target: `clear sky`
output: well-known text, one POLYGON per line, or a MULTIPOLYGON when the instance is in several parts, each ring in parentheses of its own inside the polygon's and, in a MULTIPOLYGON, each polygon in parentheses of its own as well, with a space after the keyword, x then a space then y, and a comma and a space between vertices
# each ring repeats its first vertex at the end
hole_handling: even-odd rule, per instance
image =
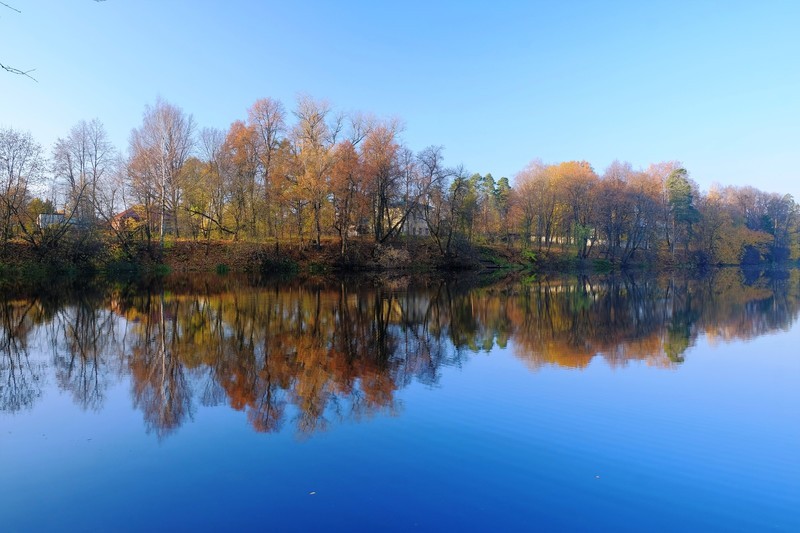
POLYGON ((663 160, 681 160, 704 190, 713 183, 753 185, 768 191, 792 193, 800 201, 800 132, 800 1, 636 1, 632 2, 574 1, 429 1, 364 2, 116 0, 3 0, 22 11, 21 15, 0 6, 0 62, 19 68, 34 68, 38 82, 0 72, 0 126, 28 130, 46 147, 81 119, 101 118, 118 148, 126 150, 129 131, 140 123, 144 104, 153 103, 158 95, 192 113, 199 125, 226 128, 259 97, 276 97, 291 109, 298 92, 325 99, 342 111, 359 110, 405 121, 404 139, 415 151, 432 144, 444 145, 447 164, 463 163, 469 171, 511 177, 535 157, 550 162, 585 158, 600 172, 614 159, 628 160, 636 167, 663 160))

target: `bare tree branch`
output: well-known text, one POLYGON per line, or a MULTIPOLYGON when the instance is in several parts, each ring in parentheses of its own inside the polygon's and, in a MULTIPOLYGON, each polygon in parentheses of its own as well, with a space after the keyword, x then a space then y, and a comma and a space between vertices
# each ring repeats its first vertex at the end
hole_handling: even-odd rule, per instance
POLYGON ((9 4, 0 1, 0 5, 1 5, 11 10, 21 14, 22 12, 14 7, 9 5, 9 4))
MULTIPOLYGON (((34 81, 38 83, 38 81, 34 77, 29 74, 36 69, 23 70, 1 63, 0 64, 0 69, 1 69, 9 73, 24 76, 29 78, 34 81)), ((23 13, 18 9, 4 2, 0 1, 0 5, 19 14, 23 13)), ((96 2, 103 2, 106 0, 93 0, 96 2)))
MULTIPOLYGON (((35 81, 39 82, 29 74, 36 69, 31 69, 26 71, 0 63, 0 68, 12 74, 21 75, 29 78, 35 81)), ((21 14, 22 12, 18 9, 4 2, 0 1, 0 5, 1 5, 17 13, 21 14)))
POLYGON ((0 67, 7 72, 14 74, 25 76, 38 83, 38 80, 37 80, 29 74, 36 69, 32 69, 25 71, 0 63, 0 67))

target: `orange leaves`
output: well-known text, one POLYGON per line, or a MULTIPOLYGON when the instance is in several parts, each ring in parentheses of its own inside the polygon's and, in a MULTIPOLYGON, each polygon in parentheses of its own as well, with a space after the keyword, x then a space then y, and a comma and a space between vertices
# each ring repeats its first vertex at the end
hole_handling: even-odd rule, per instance
POLYGON ((226 138, 224 146, 230 154, 233 163, 236 169, 237 173, 244 175, 255 175, 258 163, 258 156, 256 142, 256 132, 254 128, 241 121, 237 121, 232 123, 226 138))

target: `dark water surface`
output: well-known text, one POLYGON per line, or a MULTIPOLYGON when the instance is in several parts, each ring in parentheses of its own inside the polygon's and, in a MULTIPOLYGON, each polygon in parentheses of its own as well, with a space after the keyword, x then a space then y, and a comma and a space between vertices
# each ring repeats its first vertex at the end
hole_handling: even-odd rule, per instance
POLYGON ((462 281, 374 280, 254 282, 231 277, 175 278, 152 284, 112 284, 23 296, 7 291, 0 307, 0 531, 55 530, 413 530, 553 531, 800 530, 800 276, 797 271, 760 277, 730 269, 701 280, 674 278, 589 278, 476 286, 462 281))

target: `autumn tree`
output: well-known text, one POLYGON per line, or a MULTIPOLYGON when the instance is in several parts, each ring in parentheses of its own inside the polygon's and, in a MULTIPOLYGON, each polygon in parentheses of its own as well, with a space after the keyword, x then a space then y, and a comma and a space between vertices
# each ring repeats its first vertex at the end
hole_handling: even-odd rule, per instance
POLYGON ((151 242, 153 233, 158 231, 158 219, 157 210, 159 197, 156 176, 152 173, 152 169, 149 164, 150 157, 143 151, 138 151, 130 154, 125 165, 126 185, 130 192, 130 197, 142 210, 144 217, 143 229, 149 246, 151 242))
POLYGON ((76 220, 83 225, 90 225, 97 222, 104 181, 113 172, 116 161, 116 152, 110 141, 103 125, 97 118, 88 122, 84 120, 73 126, 66 137, 58 139, 55 144, 52 157, 54 178, 65 186, 66 212, 74 212, 76 220))
POLYGON ((359 207, 365 203, 365 197, 361 162, 354 146, 351 141, 344 141, 336 146, 333 154, 334 162, 331 173, 331 188, 334 213, 333 222, 333 227, 339 236, 341 257, 346 255, 350 231, 358 225, 357 214, 362 211, 359 207))
POLYGON ((181 171, 193 149, 195 124, 192 115, 188 115, 181 109, 159 98, 153 106, 146 106, 143 115, 142 125, 131 132, 129 145, 130 159, 136 179, 146 181, 137 189, 147 192, 138 199, 145 202, 155 203, 156 212, 149 211, 148 216, 157 216, 160 241, 163 247, 165 235, 171 230, 179 237, 178 212, 183 186, 181 179, 181 171))
POLYGON ((41 146, 35 141, 29 133, 20 132, 10 128, 1 128, 0 133, 0 238, 4 247, 14 233, 14 226, 22 221, 24 207, 27 205, 30 186, 40 181, 45 171, 45 164, 41 146))
POLYGON ((701 195, 697 203, 698 209, 698 221, 696 231, 696 237, 699 251, 703 254, 704 259, 711 263, 719 263, 719 246, 722 239, 722 232, 731 226, 730 217, 725 208, 722 196, 717 188, 713 188, 708 193, 701 195))
POLYGON ((521 229, 524 242, 523 246, 527 248, 532 240, 536 242, 538 251, 545 249, 549 251, 559 231, 564 211, 559 184, 560 175, 556 166, 544 164, 536 159, 517 175, 515 183, 515 218, 521 229))
POLYGON ((283 137, 286 131, 286 112, 281 102, 270 98, 263 98, 256 101, 248 111, 248 124, 255 135, 255 152, 258 158, 259 166, 260 182, 263 193, 264 207, 264 213, 269 233, 276 235, 277 219, 271 215, 274 211, 275 196, 279 193, 280 186, 276 186, 276 181, 284 178, 279 174, 282 165, 281 156, 284 152, 281 148, 283 137))
POLYGON ((257 219, 257 177, 259 169, 259 158, 257 150, 257 139, 255 130, 241 121, 235 121, 230 127, 222 148, 224 153, 223 157, 230 163, 230 173, 228 177, 229 203, 229 211, 234 239, 238 239, 242 230, 247 230, 250 235, 255 235, 257 219))
POLYGON ((658 177, 648 173, 639 171, 632 174, 629 181, 624 201, 630 210, 630 214, 627 218, 624 231, 626 237, 621 252, 621 263, 624 265, 631 261, 638 252, 645 252, 647 259, 653 259, 653 255, 657 250, 657 245, 661 192, 661 181, 658 177))
POLYGON ((399 122, 393 120, 378 123, 369 130, 361 145, 361 154, 365 183, 369 195, 372 208, 372 231, 375 241, 381 243, 397 234, 401 228, 407 212, 407 203, 399 201, 402 197, 402 173, 399 165, 400 145, 397 138, 401 127, 399 122))
POLYGON ((210 238, 213 229, 217 229, 219 234, 227 236, 233 235, 233 231, 227 227, 225 219, 226 209, 231 190, 231 178, 233 166, 229 154, 225 149, 225 133, 217 128, 204 128, 200 133, 200 148, 201 158, 196 169, 197 177, 191 180, 192 186, 188 190, 186 208, 190 214, 201 218, 199 225, 205 237, 210 238))
POLYGON ((428 204, 425 210, 425 219, 431 236, 434 240, 441 254, 445 257, 453 256, 453 247, 455 239, 459 236, 459 228, 460 214, 466 210, 467 204, 471 201, 470 184, 469 176, 463 167, 458 167, 454 169, 441 169, 439 177, 428 190, 428 204))
POLYGON ((460 203, 457 213, 457 223, 459 232, 464 235, 469 243, 472 243, 475 231, 475 226, 479 219, 481 212, 481 203, 483 199, 481 192, 481 187, 482 175, 475 173, 468 177, 465 182, 460 198, 460 203))
POLYGON ((798 206, 791 195, 772 193, 766 203, 766 216, 764 222, 765 229, 773 238, 771 259, 774 263, 789 260, 792 236, 797 234, 797 221, 800 214, 798 206))
POLYGON ((614 161, 605 171, 597 188, 594 205, 597 228, 603 243, 604 257, 613 262, 619 261, 623 265, 628 264, 636 254, 652 247, 658 216, 658 202, 662 183, 643 171, 634 171, 630 163, 614 161))
POLYGON ((340 254, 344 257, 347 252, 350 234, 366 234, 372 208, 369 183, 365 176, 364 162, 361 156, 360 145, 375 127, 376 121, 371 117, 356 113, 350 116, 347 138, 337 144, 333 153, 334 160, 331 175, 331 198, 333 206, 333 227, 340 239, 340 254))
POLYGON ((631 204, 630 186, 629 182, 633 172, 630 163, 614 160, 604 172, 600 186, 596 196, 595 217, 598 230, 604 243, 605 257, 613 262, 616 258, 626 232, 629 228, 629 223, 634 214, 634 208, 631 204))
POLYGON ((663 247, 671 256, 671 252, 674 247, 674 233, 672 211, 669 199, 669 194, 666 185, 666 180, 673 171, 682 167, 681 163, 676 161, 665 161, 651 164, 644 171, 647 175, 649 180, 659 184, 655 222, 658 234, 658 246, 663 247))
POLYGON ((594 224, 598 178, 596 174, 589 163, 585 161, 571 161, 558 164, 554 170, 557 176, 561 201, 560 209, 566 238, 572 242, 576 249, 578 258, 583 259, 588 257, 597 238, 597 230, 594 224))
POLYGON ((300 194, 312 209, 312 229, 317 247, 321 246, 323 210, 328 206, 328 192, 330 188, 330 172, 334 163, 333 152, 339 134, 343 126, 343 117, 333 115, 330 105, 326 102, 315 100, 307 96, 301 96, 298 100, 295 115, 297 119, 293 135, 296 151, 299 171, 296 177, 296 181, 300 194))

